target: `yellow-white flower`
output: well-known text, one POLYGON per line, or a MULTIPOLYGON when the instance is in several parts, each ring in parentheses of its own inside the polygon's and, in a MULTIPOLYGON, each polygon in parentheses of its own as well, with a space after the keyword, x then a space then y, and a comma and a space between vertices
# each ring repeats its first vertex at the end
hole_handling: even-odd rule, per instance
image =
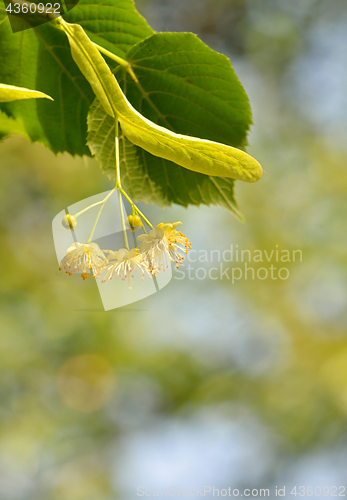
POLYGON ((177 222, 175 223, 160 223, 146 235, 140 235, 137 239, 141 241, 140 250, 147 258, 150 264, 150 270, 154 275, 160 270, 165 270, 169 265, 169 261, 175 262, 177 269, 183 262, 184 258, 183 254, 187 254, 191 246, 189 239, 179 231, 175 229, 182 222, 177 222))
POLYGON ((146 273, 150 275, 148 263, 138 251, 138 249, 133 249, 129 250, 122 248, 117 251, 106 251, 109 255, 110 260, 100 271, 98 277, 106 270, 107 271, 102 283, 113 278, 114 275, 120 276, 124 280, 128 278, 129 287, 131 290, 131 278, 135 277, 132 273, 138 270, 142 273, 141 279, 143 280, 146 273))
POLYGON ((88 279, 89 270, 92 269, 93 275, 95 277, 108 261, 104 253, 96 243, 83 244, 78 242, 75 242, 67 249, 65 257, 61 261, 59 269, 64 271, 70 275, 75 272, 80 272, 83 280, 88 279))

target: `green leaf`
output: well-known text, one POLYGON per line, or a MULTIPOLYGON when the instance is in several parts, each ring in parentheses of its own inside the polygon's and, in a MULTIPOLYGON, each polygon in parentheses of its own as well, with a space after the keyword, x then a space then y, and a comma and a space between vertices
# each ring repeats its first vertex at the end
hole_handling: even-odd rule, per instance
POLYGON ((38 88, 54 98, 54 103, 43 100, 8 103, 1 105, 1 109, 15 119, 21 118, 30 138, 34 141, 43 142, 55 152, 67 151, 73 154, 89 154, 85 145, 86 125, 85 120, 89 105, 93 98, 92 90, 74 63, 64 34, 50 25, 45 24, 35 29, 30 29, 13 34, 8 20, 0 26, 0 49, 3 55, 0 62, 0 78, 3 82, 30 88, 38 88))
POLYGON ((158 33, 146 39, 130 49, 126 58, 138 78, 138 84, 127 74, 126 79, 126 93, 132 104, 148 118, 163 126, 186 135, 191 135, 237 147, 245 146, 247 133, 252 122, 251 110, 248 98, 227 57, 211 49, 192 33, 158 33))
MULTIPOLYGON (((124 78, 122 85, 127 96, 137 110, 153 121, 174 131, 197 136, 238 147, 246 143, 246 134, 251 122, 251 113, 248 98, 234 72, 229 60, 224 56, 213 51, 192 34, 182 33, 178 34, 160 33, 145 40, 130 50, 126 57, 139 82, 134 81, 122 68, 118 68, 116 76, 124 78)), ((184 205, 215 204, 239 214, 233 195, 233 180, 194 174, 174 165, 170 162, 155 157, 131 145, 124 140, 123 159, 125 180, 128 188, 136 199, 148 202, 155 202, 162 206, 177 203, 184 205), (130 174, 134 180, 131 189, 129 181, 130 174)), ((113 121, 104 116, 101 109, 96 104, 89 115, 89 145, 97 157, 102 167, 110 177, 114 176, 113 121)))
POLYGON ((16 87, 11 85, 0 84, 0 102, 7 102, 25 99, 40 98, 45 98, 53 100, 51 97, 41 92, 20 87, 16 87))
POLYGON ((0 3, 0 6, 2 10, 0 10, 0 24, 7 18, 7 14, 5 10, 5 5, 4 3, 0 3))
MULTIPOLYGON (((22 120, 28 134, 32 140, 43 142, 55 152, 67 151, 74 155, 91 154, 86 144, 87 132, 87 112, 95 96, 89 85, 72 59, 68 42, 64 34, 47 23, 34 29, 29 29, 13 34, 7 18, 0 25, 0 82, 28 88, 38 88, 54 98, 54 104, 43 100, 1 104, 0 109, 13 118, 22 120)), ((135 43, 154 33, 142 17, 135 11, 133 0, 104 0, 97 4, 90 0, 81 0, 79 4, 67 14, 66 19, 80 22, 94 41, 100 43, 113 52, 121 56, 135 43)))
POLYGON ((24 127, 23 124, 20 119, 16 120, 7 116, 6 114, 0 111, 0 139, 13 134, 19 134, 25 137, 27 137, 27 135, 24 127))
MULTIPOLYGON (((262 176, 262 170, 260 164, 242 150, 216 142, 174 133, 167 129, 147 119, 133 108, 123 93, 116 79, 111 73, 105 61, 79 25, 67 24, 63 21, 62 26, 69 39, 72 55, 84 75, 91 85, 105 111, 119 121, 125 136, 134 144, 141 147, 153 155, 172 161, 185 168, 196 172, 214 176, 223 176, 248 182, 256 182, 262 176)), ((175 55, 173 51, 171 60, 174 60, 175 55)), ((153 35, 157 38, 161 35, 153 35)))
POLYGON ((154 33, 146 21, 136 10, 133 0, 103 0, 97 3, 93 0, 80 0, 77 6, 68 13, 64 18, 68 23, 77 23, 82 26, 84 30, 92 41, 100 45, 118 56, 123 57, 132 46, 154 33))
MULTIPOLYGON (((134 145, 124 137, 120 137, 120 159, 122 183, 129 195, 136 201, 141 201, 147 203, 155 203, 162 207, 169 206, 174 203, 187 207, 189 204, 198 206, 202 204, 209 205, 218 205, 232 213, 241 220, 244 220, 244 216, 239 210, 234 198, 234 180, 225 178, 212 177, 190 171, 171 162, 155 156, 134 145)), ((101 104, 95 101, 88 116, 89 132, 88 144, 98 160, 103 170, 111 179, 115 179, 115 155, 114 142, 115 126, 114 119, 105 113, 101 104)))

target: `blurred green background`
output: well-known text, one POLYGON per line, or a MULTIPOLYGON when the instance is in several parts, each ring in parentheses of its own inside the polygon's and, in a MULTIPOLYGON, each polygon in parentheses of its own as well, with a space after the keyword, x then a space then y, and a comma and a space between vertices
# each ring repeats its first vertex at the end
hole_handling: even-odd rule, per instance
MULTIPOLYGON (((220 208, 145 208, 154 222, 182 220, 182 229, 197 251, 235 248, 266 251, 280 249, 302 250, 302 261, 284 263, 290 274, 288 279, 240 279, 233 284, 230 279, 198 279, 197 268, 211 269, 215 262, 186 262, 193 267, 190 278, 177 275, 160 293, 120 309, 104 312, 95 282, 59 273, 51 232, 51 219, 67 206, 112 187, 93 160, 58 156, 16 134, 0 143, 1 173, 0 191, 2 277, 1 281, 0 392, 0 500, 125 500, 137 498, 137 488, 193 488, 209 485, 218 488, 269 488, 273 498, 276 486, 286 486, 287 497, 294 486, 347 486, 347 256, 346 251, 347 187, 346 162, 347 98, 347 8, 345 0, 138 0, 137 7, 157 31, 193 31, 213 48, 228 55, 251 100, 254 118, 248 151, 260 161, 266 173, 256 185, 237 184, 237 199, 249 222, 242 224, 220 208)), ((269 268, 269 263, 251 265, 269 268)))

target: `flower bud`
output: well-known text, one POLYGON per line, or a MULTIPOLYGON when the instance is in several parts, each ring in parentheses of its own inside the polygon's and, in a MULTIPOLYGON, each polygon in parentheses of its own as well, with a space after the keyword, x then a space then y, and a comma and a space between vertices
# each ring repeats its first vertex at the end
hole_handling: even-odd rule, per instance
POLYGON ((127 221, 129 225, 131 230, 134 231, 142 226, 142 223, 140 217, 137 215, 130 215, 127 217, 127 221))
POLYGON ((62 224, 65 229, 69 229, 71 230, 75 228, 77 224, 77 220, 76 219, 73 215, 67 214, 63 216, 62 223, 62 224))

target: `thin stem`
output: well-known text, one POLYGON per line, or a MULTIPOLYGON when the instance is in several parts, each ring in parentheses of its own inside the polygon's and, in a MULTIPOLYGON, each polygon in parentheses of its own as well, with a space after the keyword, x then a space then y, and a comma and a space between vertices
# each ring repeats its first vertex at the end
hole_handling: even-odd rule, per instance
POLYGON ((119 188, 118 193, 119 205, 121 217, 123 234, 124 244, 125 248, 128 250, 129 250, 129 246, 128 241, 126 229, 122 202, 121 193, 121 192, 119 188))
POLYGON ((119 149, 119 127, 118 118, 116 115, 115 120, 115 154, 116 174, 116 188, 122 189, 121 184, 120 168, 119 149))
POLYGON ((119 206, 122 224, 123 236, 125 249, 129 250, 129 246, 126 229, 125 222, 121 193, 123 190, 121 184, 120 168, 119 147, 119 127, 118 118, 116 114, 115 119, 115 153, 116 175, 116 187, 118 191, 119 206))
MULTIPOLYGON (((130 64, 124 59, 120 57, 101 46, 93 42, 91 42, 99 51, 101 53, 105 55, 116 62, 124 68, 126 69, 126 70, 131 76, 135 83, 138 83, 138 80, 130 64)), ((15 1, 22 2, 24 1, 23 0, 17 0, 15 1)), ((1 10, 6 12, 5 9, 1 9, 1 10)), ((42 12, 46 12, 45 10, 42 12)), ((23 2, 26 3, 28 2, 23 2)))
POLYGON ((99 45, 93 42, 93 44, 99 51, 113 60, 119 64, 124 67, 127 67, 128 65, 127 61, 116 55, 99 45))
POLYGON ((106 202, 113 193, 115 191, 115 187, 104 199, 98 212, 92 228, 87 240, 86 244, 90 243, 93 237, 96 226, 100 217, 102 211, 106 202))
POLYGON ((154 274, 153 276, 153 280, 155 285, 156 291, 157 292, 159 292, 160 289, 157 281, 157 278, 154 274))
POLYGON ((131 76, 136 83, 138 83, 138 80, 129 63, 125 60, 111 52, 99 45, 93 42, 92 42, 95 47, 99 50, 99 52, 105 55, 119 64, 128 71, 131 76))
MULTIPOLYGON (((153 228, 153 226, 140 210, 138 208, 136 205, 134 205, 137 213, 152 230, 153 228)), ((146 233, 145 227, 144 230, 146 233)))
MULTIPOLYGON (((134 82, 138 84, 138 79, 135 74, 129 62, 113 53, 101 46, 91 41, 91 42, 99 52, 105 55, 116 62, 124 68, 130 75, 134 81, 134 82)), ((62 20, 58 20, 61 24, 66 26, 66 23, 62 20)), ((58 25, 54 25, 59 29, 61 29, 58 25)), ((15 1, 23 2, 23 0, 17 0, 15 1)))
POLYGON ((103 200, 100 201, 89 206, 79 212, 75 214, 74 215, 75 219, 76 218, 85 212, 94 207, 103 203, 105 201, 103 200))
POLYGON ((128 195, 123 188, 121 184, 120 165, 119 137, 119 127, 118 118, 116 115, 115 120, 115 153, 116 175, 116 181, 115 185, 124 196, 131 205, 133 215, 136 212, 144 220, 149 227, 153 228, 152 224, 148 220, 144 215, 138 208, 128 195))
POLYGON ((146 223, 152 230, 153 228, 153 226, 140 210, 138 208, 132 200, 127 194, 121 186, 119 189, 124 196, 131 205, 133 207, 134 207, 137 213, 146 223))
POLYGON ((135 249, 137 247, 137 243, 135 233, 136 232, 132 231, 133 241, 135 249))

